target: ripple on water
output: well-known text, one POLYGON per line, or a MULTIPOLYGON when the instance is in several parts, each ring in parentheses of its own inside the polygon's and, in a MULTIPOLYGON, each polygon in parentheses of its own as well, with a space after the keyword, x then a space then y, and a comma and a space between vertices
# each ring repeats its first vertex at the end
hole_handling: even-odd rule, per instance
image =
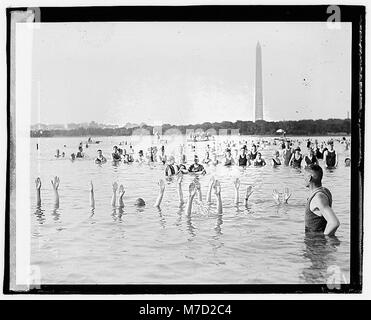
MULTIPOLYGON (((31 157, 38 160, 31 162, 31 183, 37 175, 45 182, 57 174, 61 178, 60 193, 61 198, 60 209, 53 210, 53 198, 50 188, 46 187, 42 189, 43 205, 42 211, 31 208, 32 263, 40 266, 43 283, 255 283, 323 283, 326 279, 328 267, 338 265, 349 279, 350 209, 350 170, 340 165, 338 169, 324 172, 324 185, 330 187, 334 200, 334 208, 342 223, 338 233, 339 243, 327 243, 312 241, 304 237, 304 207, 308 192, 303 185, 303 172, 285 167, 245 168, 206 167, 207 175, 200 178, 204 198, 212 174, 222 182, 223 215, 217 215, 214 194, 212 206, 201 203, 195 205, 191 218, 185 214, 185 205, 180 208, 174 181, 167 183, 161 211, 153 207, 158 192, 156 182, 163 177, 164 166, 158 164, 152 167, 135 164, 114 166, 110 163, 97 167, 92 160, 98 147, 94 145, 85 150, 90 159, 73 162, 52 159, 52 154, 58 147, 70 155, 79 143, 80 138, 46 138, 39 141, 39 155, 34 149, 35 140, 31 139, 31 157), (112 181, 125 185, 125 207, 121 210, 111 208, 112 181), (254 190, 247 207, 235 205, 233 182, 236 177, 241 179, 240 196, 241 201, 248 185, 254 185, 254 190), (293 193, 288 205, 278 206, 273 202, 272 189, 281 191, 288 186, 293 193), (96 207, 93 213, 89 208, 89 196, 88 185, 91 179, 94 183, 96 207), (146 206, 139 210, 133 204, 137 197, 142 197, 146 202, 146 206)), ((109 154, 113 145, 126 138, 118 137, 105 137, 99 146, 105 154, 109 154)), ((184 176, 183 191, 186 198, 191 177, 184 176)), ((145 137, 136 148, 146 148, 150 143, 151 137, 145 137)), ((269 158, 274 148, 268 146, 262 150, 263 157, 269 158)), ((179 141, 175 138, 166 148, 170 154, 179 141)), ((35 195, 32 191, 31 203, 35 203, 35 195)), ((345 155, 340 152, 340 164, 345 155)))

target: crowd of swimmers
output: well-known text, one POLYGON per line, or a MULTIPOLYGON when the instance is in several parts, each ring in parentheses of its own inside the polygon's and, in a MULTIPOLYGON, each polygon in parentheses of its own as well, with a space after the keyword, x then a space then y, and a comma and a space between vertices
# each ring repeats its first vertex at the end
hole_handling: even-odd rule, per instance
MULTIPOLYGON (((300 142, 287 140, 281 141, 268 141, 262 140, 252 144, 249 151, 246 141, 232 142, 226 141, 220 144, 226 148, 222 157, 217 155, 215 144, 211 146, 206 144, 205 157, 200 161, 198 154, 193 154, 193 161, 187 168, 187 161, 183 146, 180 147, 179 160, 176 164, 174 155, 167 157, 164 145, 158 151, 156 147, 151 147, 145 155, 141 149, 136 157, 133 146, 129 145, 128 151, 117 146, 113 146, 112 161, 131 162, 161 162, 165 167, 165 177, 174 176, 180 206, 186 204, 187 215, 192 213, 193 200, 197 198, 200 203, 204 203, 198 176, 206 174, 205 166, 217 165, 232 166, 251 166, 260 167, 265 166, 269 163, 274 167, 284 165, 296 168, 304 167, 305 179, 305 184, 310 190, 305 209, 305 231, 310 232, 321 232, 326 235, 334 235, 340 223, 332 208, 332 196, 330 191, 322 185, 323 170, 319 163, 320 159, 324 167, 332 169, 338 167, 338 155, 334 148, 334 141, 330 140, 326 143, 313 142, 308 139, 306 144, 307 152, 305 156, 301 153, 300 142), (184 173, 196 176, 188 187, 188 198, 184 201, 182 184, 184 173), (264 149, 267 145, 274 146, 275 150, 269 162, 263 159, 259 148, 264 149)), ((212 201, 213 192, 216 200, 218 215, 223 213, 221 183, 212 176, 207 189, 205 201, 209 205, 212 201)), ((114 182, 112 186, 112 192, 111 205, 123 209, 124 203, 125 187, 114 182)), ((271 193, 276 204, 286 204, 292 195, 286 187, 282 193, 275 190, 271 193)), ((165 182, 161 178, 158 183, 159 192, 153 206, 160 207, 165 191, 165 182)), ((59 200, 58 189, 60 180, 56 176, 51 182, 53 189, 55 207, 59 207, 59 200)), ((235 195, 234 200, 235 206, 240 204, 240 181, 238 177, 234 182, 235 195)), ((100 148, 94 161, 98 164, 106 163, 107 159, 100 148)), ((38 177, 36 181, 37 199, 37 205, 41 206, 41 181, 38 177)), ((248 186, 244 194, 243 203, 248 207, 248 201, 253 191, 253 186, 248 186)), ((95 209, 94 183, 90 182, 90 207, 95 209)), ((141 207, 146 205, 144 198, 137 198, 135 205, 141 207)), ((349 150, 350 141, 344 140, 338 140, 345 146, 345 150, 349 150)), ((82 146, 80 143, 79 148, 79 156, 84 157, 82 146)), ((350 159, 348 156, 345 160, 345 165, 350 167, 350 159)), ((58 149, 56 156, 61 156, 58 149)), ((192 145, 192 149, 196 148, 192 145)))
MULTIPOLYGON (((110 159, 115 163, 131 163, 135 162, 152 164, 156 162, 165 165, 165 176, 172 176, 180 172, 184 174, 189 173, 206 173, 205 166, 213 166, 222 165, 228 167, 234 166, 247 167, 251 166, 258 167, 262 167, 269 165, 276 167, 283 165, 298 168, 307 167, 310 165, 323 163, 324 168, 333 169, 337 167, 339 159, 337 151, 334 148, 334 141, 332 140, 325 142, 312 141, 308 139, 305 146, 301 146, 302 142, 295 140, 267 141, 263 140, 252 143, 251 148, 247 147, 248 143, 244 141, 235 142, 225 141, 216 146, 216 144, 211 145, 207 144, 204 151, 204 156, 201 160, 196 152, 194 143, 190 147, 193 152, 192 158, 192 163, 187 163, 187 158, 184 145, 180 145, 177 157, 173 155, 167 156, 164 144, 159 149, 156 145, 148 148, 146 154, 142 149, 136 154, 132 145, 125 142, 128 146, 127 149, 114 145, 110 159), (264 149, 267 145, 275 147, 271 159, 264 159, 259 148, 264 149), (302 148, 307 149, 303 155, 302 148)), ((78 158, 86 158, 81 141, 76 152, 71 154, 71 160, 73 161, 78 158)), ((103 164, 107 162, 107 158, 103 153, 101 149, 97 149, 97 154, 94 160, 96 164, 103 164)), ((349 150, 350 142, 344 138, 343 140, 338 140, 345 145, 345 151, 349 150)), ((60 153, 59 148, 56 152, 55 158, 65 157, 65 152, 60 153)), ((350 157, 346 156, 344 162, 345 166, 350 166, 351 162, 350 157)))

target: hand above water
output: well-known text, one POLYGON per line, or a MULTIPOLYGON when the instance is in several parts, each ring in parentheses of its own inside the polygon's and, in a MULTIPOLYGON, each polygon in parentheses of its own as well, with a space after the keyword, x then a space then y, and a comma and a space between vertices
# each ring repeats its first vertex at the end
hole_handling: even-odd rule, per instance
POLYGON ((286 204, 290 197, 291 197, 292 193, 291 194, 288 188, 285 188, 283 196, 284 201, 286 204))
POLYGON ((215 195, 220 196, 221 192, 221 186, 219 181, 217 179, 214 184, 214 191, 215 195))
POLYGON ((251 195, 253 192, 253 185, 252 187, 251 185, 247 187, 246 192, 245 199, 248 200, 248 199, 251 195))
POLYGON ((116 194, 117 188, 118 190, 118 186, 117 182, 113 182, 112 186, 114 194, 115 192, 116 194))
POLYGON ((41 180, 38 176, 35 181, 37 191, 38 190, 40 190, 41 186, 41 180))
POLYGON ((159 189, 160 187, 160 192, 163 193, 165 189, 165 183, 163 179, 161 179, 158 181, 159 189))
POLYGON ((276 189, 274 189, 272 193, 272 196, 276 203, 279 204, 280 204, 281 200, 280 202, 280 195, 276 189))
POLYGON ((180 173, 178 173, 176 181, 178 185, 181 185, 183 181, 183 175, 180 171, 180 173))
POLYGON ((240 186, 240 179, 238 178, 236 178, 234 182, 234 186, 236 190, 239 190, 240 186))
POLYGON ((53 187, 54 191, 57 191, 59 186, 60 181, 59 177, 55 176, 53 181, 52 179, 51 182, 51 183, 53 187))
POLYGON ((189 186, 189 197, 193 198, 195 196, 196 192, 197 191, 196 186, 194 182, 191 182, 189 186))
POLYGON ((119 188, 119 197, 121 197, 125 194, 125 190, 122 184, 121 184, 119 188))

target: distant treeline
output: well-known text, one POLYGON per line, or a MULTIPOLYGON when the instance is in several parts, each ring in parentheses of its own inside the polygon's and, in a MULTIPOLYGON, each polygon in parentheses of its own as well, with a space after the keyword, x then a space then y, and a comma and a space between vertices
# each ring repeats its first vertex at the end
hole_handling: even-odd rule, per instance
POLYGON ((134 128, 95 128, 91 127, 85 128, 82 127, 74 129, 38 130, 31 130, 31 137, 61 137, 69 136, 73 137, 88 136, 129 136, 133 134, 138 134, 147 130, 146 134, 154 135, 157 132, 164 135, 169 129, 173 134, 178 133, 184 134, 189 133, 189 130, 202 131, 218 134, 234 134, 238 131, 240 135, 278 135, 277 130, 281 129, 285 131, 287 135, 306 135, 310 136, 315 135, 348 135, 351 131, 351 119, 328 119, 326 120, 308 120, 271 122, 260 120, 255 122, 249 121, 240 121, 232 122, 226 121, 215 123, 206 122, 201 124, 191 125, 175 125, 165 124, 160 127, 156 127, 145 125, 134 128))

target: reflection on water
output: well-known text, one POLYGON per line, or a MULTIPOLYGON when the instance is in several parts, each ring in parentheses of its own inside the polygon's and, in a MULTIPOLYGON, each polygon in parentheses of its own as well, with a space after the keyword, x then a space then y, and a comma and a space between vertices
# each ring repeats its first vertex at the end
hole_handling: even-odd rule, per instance
MULTIPOLYGON (((103 154, 109 157, 112 147, 125 138, 119 137, 104 137, 100 145, 91 145, 86 151, 88 158, 83 160, 55 159, 53 155, 57 147, 68 155, 76 151, 80 138, 47 138, 39 140, 39 152, 34 147, 36 139, 31 139, 31 173, 32 263, 39 265, 43 283, 255 283, 325 283, 329 272, 335 265, 349 280, 350 202, 350 168, 343 165, 344 153, 335 145, 340 154, 339 169, 325 170, 323 183, 332 191, 334 202, 333 207, 341 222, 336 239, 304 233, 304 207, 309 192, 304 186, 302 170, 285 167, 244 168, 216 166, 205 166, 207 174, 199 177, 203 199, 195 198, 191 215, 187 215, 185 203, 180 204, 175 181, 171 178, 166 181, 164 198, 160 209, 153 207, 158 194, 157 180, 164 177, 164 166, 159 163, 149 165, 115 163, 95 164, 93 160, 98 148, 103 150, 103 154), (215 196, 213 192, 211 205, 206 202, 207 188, 212 175, 220 181, 222 190, 223 214, 217 214, 215 196), (125 185, 124 208, 111 207, 112 181, 125 185), (288 204, 277 206, 272 197, 272 189, 283 191, 286 186, 293 192, 288 204), (60 208, 54 208, 52 188, 46 183, 56 175, 60 177, 60 208), (34 180, 38 175, 42 181, 42 207, 35 208, 36 199, 34 180), (233 180, 240 178, 240 205, 235 205, 233 180), (94 182, 95 209, 89 207, 89 180, 94 182), (255 187, 246 207, 243 202, 246 189, 249 185, 255 187), (138 207, 133 204, 139 196, 146 201, 145 207, 138 207)), ((165 150, 171 155, 179 144, 178 138, 170 138, 165 150)), ((195 178, 185 175, 183 181, 183 194, 187 202, 189 183, 195 178)), ((145 149, 151 144, 152 137, 143 139, 134 150, 145 149)), ((276 147, 268 146, 261 149, 263 157, 268 159, 276 147)), ((198 144, 195 151, 202 157, 204 144, 198 144)), ((187 156, 192 159, 192 151, 187 156)))
POLYGON ((339 239, 335 236, 331 237, 327 237, 322 234, 310 233, 306 233, 304 239, 305 248, 303 253, 303 257, 310 262, 309 266, 303 269, 302 275, 306 283, 326 283, 328 276, 328 268, 336 264, 336 257, 337 249, 341 243, 339 239))

